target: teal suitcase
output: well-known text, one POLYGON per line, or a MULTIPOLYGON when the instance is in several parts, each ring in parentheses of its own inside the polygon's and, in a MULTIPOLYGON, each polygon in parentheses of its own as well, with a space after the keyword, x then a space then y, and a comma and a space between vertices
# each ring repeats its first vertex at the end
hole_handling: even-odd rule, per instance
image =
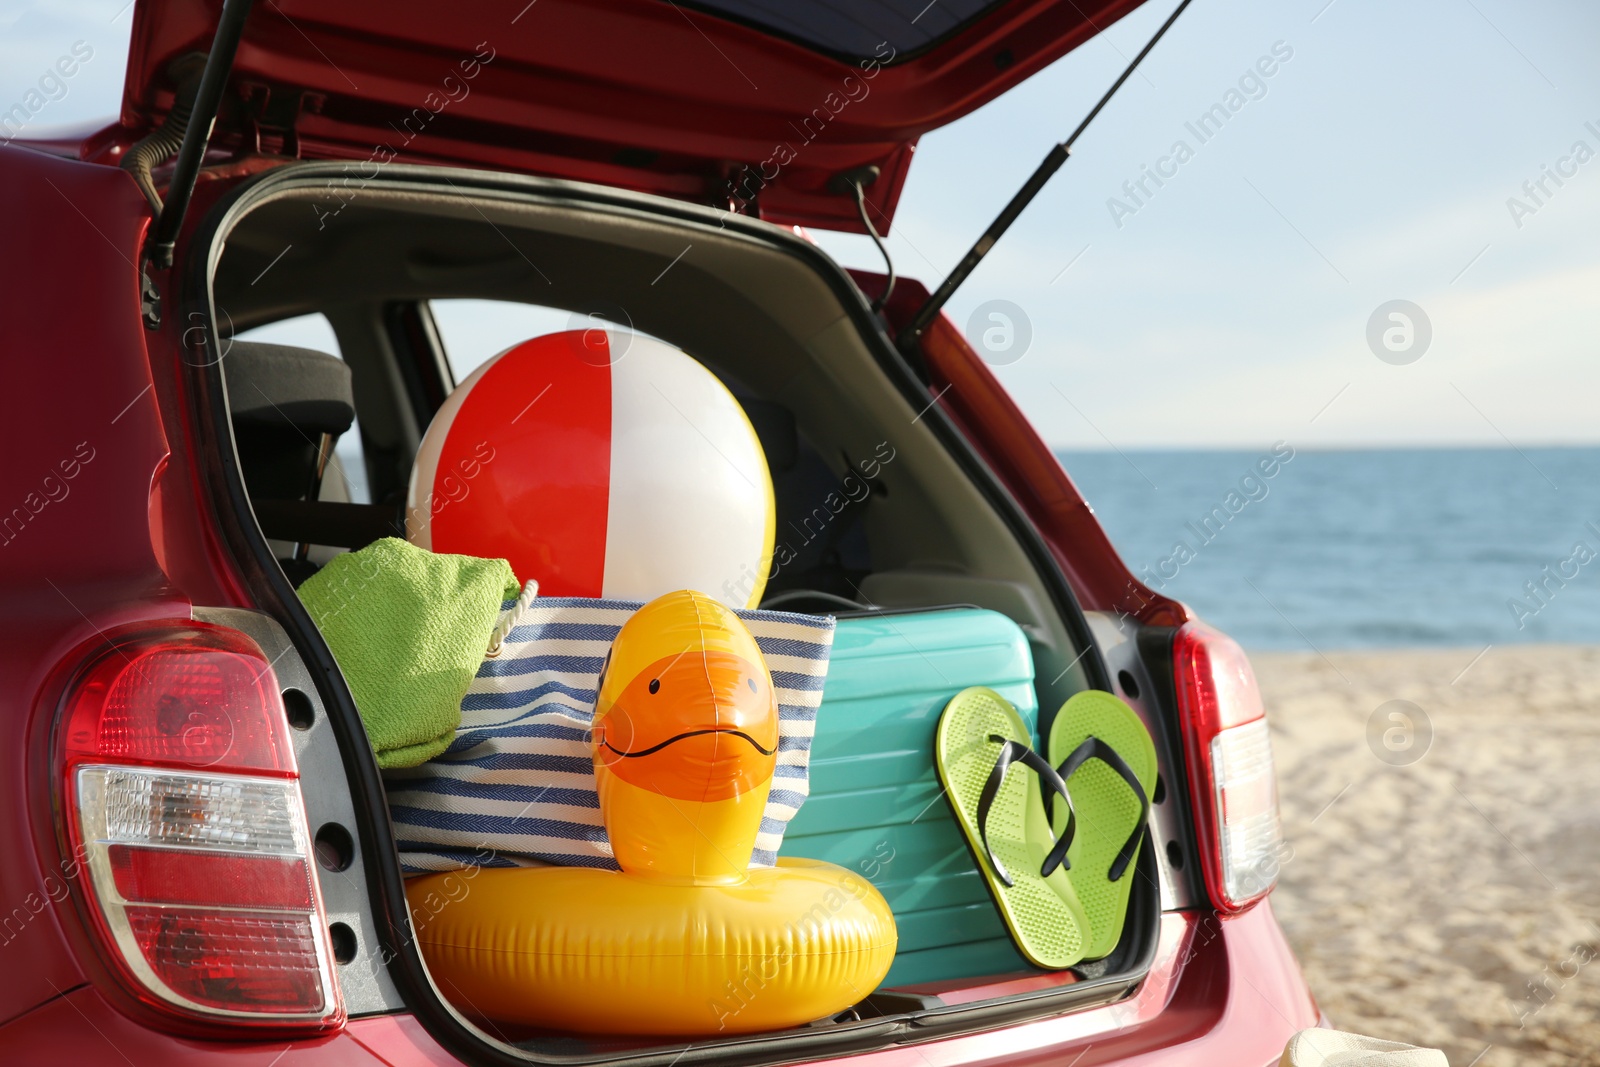
POLYGON ((1008 699, 1037 734, 1037 708, 1032 657, 1023 631, 1005 615, 974 607, 839 618, 810 759, 810 796, 788 826, 780 853, 825 860, 865 875, 883 894, 896 916, 900 948, 885 986, 917 985, 1031 969, 1014 947, 941 790, 933 758, 935 725, 946 703, 961 690, 976 684, 991 687, 1008 699))

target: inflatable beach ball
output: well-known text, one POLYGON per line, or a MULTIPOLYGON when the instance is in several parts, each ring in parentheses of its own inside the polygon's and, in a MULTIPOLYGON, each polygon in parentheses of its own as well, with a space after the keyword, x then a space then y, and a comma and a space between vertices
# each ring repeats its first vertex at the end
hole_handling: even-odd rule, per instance
POLYGON ((681 350, 651 338, 612 330, 588 329, 543 336, 516 345, 485 363, 454 390, 430 424, 418 453, 408 489, 407 536, 412 543, 431 551, 507 559, 521 582, 537 579, 540 595, 650 600, 669 591, 696 588, 735 608, 757 605, 770 567, 776 521, 770 477, 760 442, 738 402, 712 373, 681 350))

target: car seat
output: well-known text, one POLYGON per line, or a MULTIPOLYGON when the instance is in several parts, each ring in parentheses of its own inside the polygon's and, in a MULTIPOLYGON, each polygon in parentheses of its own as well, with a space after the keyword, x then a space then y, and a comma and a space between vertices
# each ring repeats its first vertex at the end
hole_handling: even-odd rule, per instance
POLYGON ((354 424, 355 412, 350 367, 338 357, 310 349, 259 342, 234 341, 223 357, 222 364, 240 469, 259 525, 267 538, 284 543, 273 547, 286 573, 296 586, 317 569, 311 545, 357 548, 398 531, 396 509, 329 500, 333 477, 343 484, 334 455, 336 440, 354 424))

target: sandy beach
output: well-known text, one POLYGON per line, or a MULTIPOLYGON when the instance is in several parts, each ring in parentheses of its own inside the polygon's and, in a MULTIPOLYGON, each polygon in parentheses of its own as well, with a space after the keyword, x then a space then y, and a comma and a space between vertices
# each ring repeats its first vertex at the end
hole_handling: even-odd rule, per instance
POLYGON ((1325 1013, 1342 1028, 1444 1049, 1453 1067, 1538 1067, 1600 1063, 1600 647, 1546 645, 1481 649, 1252 655, 1272 719, 1285 835, 1291 848, 1273 904, 1325 1013))

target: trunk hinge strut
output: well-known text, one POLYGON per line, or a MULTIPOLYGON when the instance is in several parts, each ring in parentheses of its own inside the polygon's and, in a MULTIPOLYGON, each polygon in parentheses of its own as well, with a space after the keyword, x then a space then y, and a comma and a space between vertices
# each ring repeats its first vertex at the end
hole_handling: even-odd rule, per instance
POLYGON ((946 279, 910 319, 895 340, 902 352, 909 352, 915 348, 923 333, 956 290, 971 274, 999 239, 1069 157, 1074 143, 1111 99, 1188 5, 1191 0, 1181 0, 1172 13, 1065 141, 1052 147, 1046 157, 946 279))
POLYGON ((224 0, 215 36, 201 75, 165 199, 147 239, 141 270, 141 301, 146 327, 157 329, 161 321, 161 297, 149 274, 151 268, 164 269, 171 267, 177 235, 182 225, 206 152, 252 0, 224 0))

